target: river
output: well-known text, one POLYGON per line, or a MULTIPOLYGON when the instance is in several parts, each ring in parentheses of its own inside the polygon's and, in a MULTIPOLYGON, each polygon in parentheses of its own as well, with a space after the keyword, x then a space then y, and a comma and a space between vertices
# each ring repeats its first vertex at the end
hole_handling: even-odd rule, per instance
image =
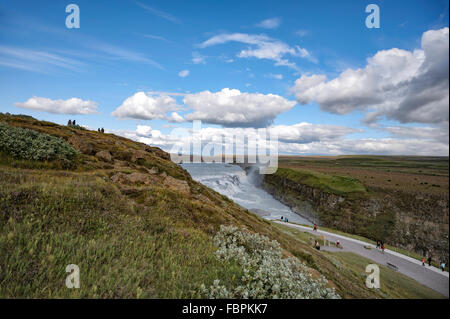
POLYGON ((267 219, 281 219, 282 216, 288 218, 289 221, 304 224, 311 225, 311 222, 299 215, 291 211, 291 209, 277 200, 264 190, 258 187, 258 173, 257 169, 251 170, 248 175, 240 166, 222 163, 185 163, 180 165, 189 172, 193 179, 214 190, 234 201, 234 202, 267 219))

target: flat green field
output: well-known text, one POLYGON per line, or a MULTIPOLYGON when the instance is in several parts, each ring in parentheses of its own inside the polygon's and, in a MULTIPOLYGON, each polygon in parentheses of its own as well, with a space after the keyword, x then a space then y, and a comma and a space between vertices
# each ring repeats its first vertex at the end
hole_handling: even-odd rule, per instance
MULTIPOLYGON (((443 157, 399 156, 368 156, 357 155, 353 156, 280 156, 279 161, 279 167, 293 169, 299 172, 312 172, 324 174, 330 176, 335 176, 348 177, 361 183, 366 189, 370 188, 383 189, 387 191, 392 190, 400 190, 410 192, 417 192, 444 195, 448 198, 449 157, 443 157)), ((331 178, 320 178, 324 182, 331 181, 331 178)))

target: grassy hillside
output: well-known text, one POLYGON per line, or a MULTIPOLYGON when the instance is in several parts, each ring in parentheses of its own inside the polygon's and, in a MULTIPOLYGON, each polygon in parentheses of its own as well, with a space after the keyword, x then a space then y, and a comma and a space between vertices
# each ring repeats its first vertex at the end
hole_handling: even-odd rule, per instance
MULTIPOLYGON (((217 247, 213 240, 222 225, 236 226, 251 233, 258 233, 278 242, 281 246, 282 256, 296 258, 307 266, 307 272, 315 280, 323 274, 329 281, 325 287, 334 287, 340 296, 346 298, 376 298, 382 296, 351 278, 340 275, 333 261, 305 243, 234 203, 223 196, 194 181, 186 171, 170 161, 168 154, 157 148, 113 135, 36 120, 30 117, 0 114, 3 129, 0 136, 0 298, 196 298, 203 297, 201 286, 211 287, 217 281, 231 291, 243 283, 244 269, 237 259, 220 260, 216 255, 217 247), (66 267, 71 263, 80 267, 80 289, 69 289, 65 287, 66 267), (27 146, 51 155, 33 159, 34 152, 26 152, 27 146), (43 134, 30 140, 39 142, 31 145, 28 137, 36 133, 43 134), (15 149, 9 138, 12 133, 18 141, 15 149), (28 129, 27 134, 14 134, 18 129, 28 129)), ((251 255, 254 246, 244 241, 242 248, 251 255)), ((385 296, 402 297, 397 293, 390 295, 388 290, 385 296)))
POLYGON ((293 170, 284 168, 279 168, 276 173, 278 175, 293 181, 294 182, 304 184, 314 188, 317 188, 325 192, 330 192, 339 195, 350 195, 358 193, 362 195, 367 192, 362 184, 356 179, 344 176, 332 175, 325 174, 308 170, 297 169, 293 170))

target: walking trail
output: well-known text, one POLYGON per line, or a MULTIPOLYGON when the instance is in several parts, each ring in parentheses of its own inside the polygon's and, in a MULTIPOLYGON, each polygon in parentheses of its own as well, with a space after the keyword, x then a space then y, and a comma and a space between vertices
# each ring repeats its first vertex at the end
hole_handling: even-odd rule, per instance
POLYGON ((352 252, 369 259, 379 264, 387 266, 405 275, 430 288, 435 290, 449 298, 449 273, 432 266, 423 266, 421 261, 385 248, 384 254, 378 248, 377 250, 375 245, 362 241, 344 236, 320 230, 314 231, 309 227, 278 221, 274 221, 280 224, 299 229, 306 232, 323 236, 329 241, 335 243, 338 239, 343 247, 342 249, 324 246, 320 248, 329 251, 347 251, 352 252), (371 247, 369 249, 364 247, 371 247))

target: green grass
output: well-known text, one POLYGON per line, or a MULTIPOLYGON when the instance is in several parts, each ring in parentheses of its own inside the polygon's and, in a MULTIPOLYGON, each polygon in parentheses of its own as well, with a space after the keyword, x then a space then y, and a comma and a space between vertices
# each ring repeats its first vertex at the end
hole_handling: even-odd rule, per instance
POLYGON ((365 193, 366 191, 365 187, 357 180, 349 177, 330 175, 312 171, 299 169, 278 168, 277 172, 275 174, 280 177, 288 179, 294 182, 303 184, 315 188, 317 188, 323 191, 339 195, 345 195, 353 193, 365 193))
POLYGON ((62 177, 41 177, 19 172, 0 172, 0 179, 3 187, 0 194, 0 209, 3 213, 0 222, 0 252, 1 258, 0 297, 17 298, 29 297, 42 298, 88 297, 97 298, 196 298, 199 283, 210 283, 218 277, 224 284, 230 284, 241 275, 239 266, 219 263, 213 255, 215 249, 208 235, 199 229, 192 228, 190 223, 175 220, 164 208, 170 204, 173 213, 177 213, 177 207, 183 204, 169 191, 157 187, 152 192, 161 198, 157 207, 136 205, 125 197, 115 188, 98 177, 89 175, 62 177), (69 264, 78 264, 81 272, 81 289, 66 289, 65 284, 65 267, 69 264))
POLYGON ((202 283, 209 287, 216 278, 231 288, 242 275, 242 269, 236 264, 219 262, 214 255, 216 248, 211 242, 220 225, 234 225, 266 236, 281 243, 284 256, 295 256, 307 264, 313 274, 323 274, 344 298, 375 298, 380 296, 348 278, 340 275, 337 267, 329 257, 316 251, 308 244, 234 203, 225 197, 192 180, 188 173, 170 161, 168 154, 157 148, 113 135, 36 120, 27 116, 17 116, 0 113, 0 121, 19 128, 24 128, 63 139, 78 152, 72 168, 62 167, 51 161, 15 158, 4 149, 0 153, 0 298, 200 298, 198 288, 202 283), (149 184, 113 182, 110 178, 119 172, 140 173, 149 178, 149 184), (80 289, 67 289, 65 267, 70 264, 77 264, 80 268, 80 289), (189 190, 187 194, 165 185, 166 175, 186 184, 189 190), (107 163, 94 156, 99 151, 109 151, 113 162, 107 163))

